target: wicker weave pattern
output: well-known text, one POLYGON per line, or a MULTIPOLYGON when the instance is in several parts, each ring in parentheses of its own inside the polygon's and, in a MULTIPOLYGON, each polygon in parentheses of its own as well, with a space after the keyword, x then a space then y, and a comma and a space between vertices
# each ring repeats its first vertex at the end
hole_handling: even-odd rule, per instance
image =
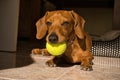
POLYGON ((93 41, 92 44, 92 49, 91 50, 94 56, 98 56, 111 57, 115 57, 120 58, 120 36, 115 39, 110 41, 93 41))

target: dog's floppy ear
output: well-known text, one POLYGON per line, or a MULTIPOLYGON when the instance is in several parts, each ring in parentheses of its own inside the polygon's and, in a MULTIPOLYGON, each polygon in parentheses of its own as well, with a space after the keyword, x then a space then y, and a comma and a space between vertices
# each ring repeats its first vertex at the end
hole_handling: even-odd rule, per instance
POLYGON ((74 25, 75 34, 81 39, 85 38, 84 37, 84 28, 85 20, 83 18, 73 11, 71 11, 71 13, 74 19, 75 24, 74 25))
POLYGON ((38 39, 42 39, 46 34, 47 30, 48 30, 46 25, 45 22, 45 18, 47 13, 46 12, 45 16, 44 16, 37 21, 36 23, 37 31, 36 38, 38 39))

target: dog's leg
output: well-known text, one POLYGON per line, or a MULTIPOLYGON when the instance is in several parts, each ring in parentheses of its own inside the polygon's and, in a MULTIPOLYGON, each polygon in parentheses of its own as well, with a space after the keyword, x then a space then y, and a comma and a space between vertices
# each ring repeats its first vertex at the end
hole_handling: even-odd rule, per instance
POLYGON ((54 56, 53 58, 47 61, 46 64, 47 65, 50 67, 56 67, 55 58, 54 56))
POLYGON ((62 57, 60 56, 54 56, 54 57, 46 62, 46 66, 47 65, 50 67, 56 67, 60 62, 62 57))
POLYGON ((35 48, 37 49, 32 49, 31 53, 32 51, 32 54, 37 55, 50 56, 50 55, 47 50, 48 49, 43 49, 35 48))
POLYGON ((81 62, 81 70, 90 71, 94 70, 92 68, 93 62, 92 61, 93 57, 83 57, 82 61, 81 62))

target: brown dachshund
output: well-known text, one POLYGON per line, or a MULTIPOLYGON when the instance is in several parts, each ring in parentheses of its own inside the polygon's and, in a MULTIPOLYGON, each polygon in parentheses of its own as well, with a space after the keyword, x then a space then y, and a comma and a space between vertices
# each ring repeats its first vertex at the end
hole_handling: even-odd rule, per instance
MULTIPOLYGON (((91 51, 90 53, 91 45, 91 39, 89 35, 84 31, 84 27, 85 21, 83 18, 73 11, 57 10, 59 11, 56 11, 46 12, 45 16, 38 20, 36 24, 37 28, 37 31, 36 38, 39 39, 43 38, 46 34, 47 33, 46 41, 52 43, 60 43, 65 41, 67 44, 67 48, 65 52, 60 56, 54 56, 54 58, 46 62, 47 65, 50 66, 54 66, 58 64, 62 59, 65 59, 67 62, 72 63, 80 63, 81 65, 81 69, 86 70, 92 70, 92 61, 93 57, 91 51)), ((46 49, 33 49, 32 52, 34 54, 38 54, 49 55, 49 54, 46 49)))

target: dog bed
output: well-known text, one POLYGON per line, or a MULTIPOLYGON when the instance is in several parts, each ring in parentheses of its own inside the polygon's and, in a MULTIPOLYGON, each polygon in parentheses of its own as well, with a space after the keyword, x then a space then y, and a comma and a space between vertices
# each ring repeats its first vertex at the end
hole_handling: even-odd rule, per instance
POLYGON ((92 44, 92 49, 91 50, 94 56, 98 56, 111 57, 115 57, 120 58, 120 31, 111 31, 109 32, 108 32, 101 36, 97 38, 92 36, 93 39, 92 44))

